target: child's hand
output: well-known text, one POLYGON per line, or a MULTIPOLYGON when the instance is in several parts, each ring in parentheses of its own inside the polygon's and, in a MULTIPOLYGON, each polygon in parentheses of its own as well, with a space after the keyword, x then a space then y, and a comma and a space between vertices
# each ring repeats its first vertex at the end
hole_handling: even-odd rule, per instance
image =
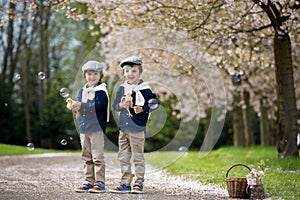
POLYGON ((130 106, 131 108, 131 102, 130 101, 126 101, 126 100, 125 96, 121 98, 121 103, 120 101, 119 106, 120 108, 129 109, 130 106))
POLYGON ((143 108, 140 106, 134 106, 133 109, 134 107, 134 111, 137 115, 138 114, 143 112, 143 108))
POLYGON ((78 111, 80 110, 81 106, 81 102, 78 102, 72 106, 72 110, 77 112, 78 111))

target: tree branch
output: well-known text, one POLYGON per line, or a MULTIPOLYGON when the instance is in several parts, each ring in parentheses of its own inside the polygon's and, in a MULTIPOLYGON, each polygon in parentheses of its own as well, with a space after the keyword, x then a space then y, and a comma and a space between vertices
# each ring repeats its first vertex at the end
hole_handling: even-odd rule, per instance
POLYGON ((260 26, 262 27, 256 27, 249 29, 244 30, 246 29, 236 29, 232 27, 230 28, 235 31, 231 32, 233 33, 242 33, 240 32, 244 33, 248 33, 251 32, 260 31, 267 28, 272 27, 272 24, 267 24, 269 25, 260 26))
POLYGON ((275 7, 275 10, 273 10, 274 8, 272 10, 272 5, 275 5, 269 0, 268 1, 268 5, 265 4, 258 0, 252 0, 257 4, 265 11, 269 18, 271 22, 271 24, 275 30, 277 30, 279 26, 278 19, 276 17, 276 13, 278 13, 278 11, 276 7, 277 6, 273 6, 275 7))
MULTIPOLYGON (((209 8, 209 13, 208 13, 203 21, 197 26, 190 30, 195 31, 200 28, 204 25, 205 25, 208 20, 210 17, 213 10, 213 9, 217 8, 215 6, 218 2, 218 0, 215 0, 212 5, 210 9, 209 8)), ((219 4, 221 5, 217 5, 220 7, 224 4, 219 4)))

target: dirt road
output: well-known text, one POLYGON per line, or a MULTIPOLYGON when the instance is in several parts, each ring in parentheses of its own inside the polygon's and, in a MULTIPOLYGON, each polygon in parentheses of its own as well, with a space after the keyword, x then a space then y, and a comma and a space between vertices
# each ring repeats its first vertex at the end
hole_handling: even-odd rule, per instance
MULTIPOLYGON (((37 155, 0 157, 0 199, 12 200, 17 199, 39 200, 50 199, 77 200, 88 199, 127 200, 137 199, 141 200, 146 199, 152 200, 203 199, 211 200, 228 199, 228 192, 224 189, 208 185, 204 186, 199 183, 192 181, 184 181, 177 177, 169 176, 160 170, 156 170, 150 166, 146 165, 145 190, 145 194, 113 194, 108 192, 99 194, 85 193, 77 193, 72 190, 83 183, 83 165, 81 159, 80 154, 41 154, 37 155)), ((116 154, 105 154, 106 164, 106 189, 108 189, 116 184, 119 179, 120 174, 119 165, 117 159, 116 154)))

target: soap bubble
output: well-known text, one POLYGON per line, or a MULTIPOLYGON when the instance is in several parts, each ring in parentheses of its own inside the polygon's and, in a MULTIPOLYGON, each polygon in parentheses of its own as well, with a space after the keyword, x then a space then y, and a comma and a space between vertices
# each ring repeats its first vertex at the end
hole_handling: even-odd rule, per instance
POLYGON ((188 148, 185 146, 180 146, 178 149, 179 152, 181 152, 183 156, 187 156, 188 154, 188 148))
MULTIPOLYGON (((102 60, 108 60, 108 75, 115 77, 116 72, 121 74, 122 70, 119 66, 119 61, 128 56, 143 56, 144 63, 148 63, 143 66, 143 79, 148 82, 154 92, 160 95, 159 103, 168 98, 172 98, 171 103, 161 104, 149 104, 147 99, 145 103, 152 109, 158 107, 151 115, 147 124, 147 129, 151 124, 154 129, 150 133, 150 137, 160 137, 159 133, 161 129, 168 125, 173 116, 169 114, 169 110, 176 110, 179 122, 174 131, 173 137, 170 137, 161 144, 154 147, 149 145, 152 143, 146 143, 147 151, 145 154, 145 160, 156 162, 163 168, 175 162, 178 158, 188 154, 188 149, 196 137, 198 130, 200 117, 202 118, 205 113, 206 106, 210 108, 210 118, 202 145, 199 152, 199 157, 204 157, 214 146, 221 134, 224 124, 224 118, 218 118, 221 113, 226 112, 226 94, 221 71, 215 68, 211 58, 197 42, 187 37, 186 33, 159 29, 150 29, 145 29, 131 30, 122 32, 103 41, 101 47, 95 49, 87 56, 85 60, 91 60, 95 58, 102 60), (166 151, 172 151, 172 154, 162 160, 155 154, 166 151), (209 105, 203 102, 203 96, 211 99, 209 105), (185 146, 186 151, 181 152, 178 150, 179 146, 185 146), (192 130, 188 137, 185 136, 188 130, 192 130), (198 91, 203 91, 200 95, 198 95, 198 91)), ((78 65, 78 70, 72 90, 77 91, 82 88, 85 82, 82 78, 82 70, 78 65)), ((117 90, 119 85, 123 84, 124 80, 117 78, 107 84, 114 97, 117 95, 117 90)), ((109 137, 106 137, 106 148, 118 151, 117 143, 109 137)), ((112 114, 118 126, 120 122, 120 113, 113 110, 112 114)), ((237 74, 239 68, 231 67, 229 70, 231 76, 237 74)), ((73 115, 77 130, 79 126, 78 120, 75 119, 76 115, 73 115)))
POLYGON ((67 140, 66 139, 62 139, 60 142, 60 144, 64 146, 67 145, 67 140))
POLYGON ((239 75, 235 75, 233 78, 234 81, 236 82, 240 82, 241 80, 240 76, 239 75))
POLYGON ((40 80, 44 80, 46 78, 46 74, 44 72, 40 72, 39 71, 38 76, 40 80))
POLYGON ((33 151, 34 149, 35 148, 33 143, 29 143, 27 144, 27 148, 29 151, 33 151))
POLYGON ((148 102, 148 105, 150 109, 155 110, 159 107, 159 104, 157 99, 152 98, 152 100, 151 98, 148 102))
POLYGON ((185 152, 189 149, 185 146, 180 146, 178 149, 179 152, 185 152))
POLYGON ((61 88, 60 91, 60 96, 64 97, 65 98, 69 97, 69 90, 66 88, 61 88))
POLYGON ((15 77, 16 82, 17 81, 21 79, 21 75, 20 74, 16 74, 15 77))

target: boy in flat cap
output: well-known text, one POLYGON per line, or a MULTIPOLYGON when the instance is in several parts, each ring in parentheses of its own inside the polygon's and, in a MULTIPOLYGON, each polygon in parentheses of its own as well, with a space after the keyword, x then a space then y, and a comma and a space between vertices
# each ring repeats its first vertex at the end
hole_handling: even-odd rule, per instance
POLYGON ((79 124, 80 139, 82 150, 82 158, 84 165, 85 184, 75 189, 76 192, 90 192, 94 193, 105 192, 105 166, 103 150, 104 152, 104 135, 109 116, 109 105, 108 107, 109 99, 106 87, 106 84, 101 82, 103 75, 103 65, 96 61, 89 61, 82 66, 83 75, 87 82, 78 93, 78 102, 70 108, 75 111, 78 118, 79 124))
POLYGON ((145 169, 144 148, 146 124, 151 110, 148 105, 148 101, 153 98, 156 99, 156 95, 152 93, 151 89, 147 83, 140 79, 143 70, 141 58, 134 56, 125 59, 119 64, 123 70, 125 81, 119 88, 117 92, 116 97, 113 104, 113 108, 118 112, 120 112, 119 129, 119 139, 118 137, 119 149, 118 158, 120 162, 121 170, 121 179, 119 185, 109 190, 110 192, 117 193, 143 193, 143 188, 145 169), (131 158, 135 168, 135 179, 131 188, 132 181, 131 158))

